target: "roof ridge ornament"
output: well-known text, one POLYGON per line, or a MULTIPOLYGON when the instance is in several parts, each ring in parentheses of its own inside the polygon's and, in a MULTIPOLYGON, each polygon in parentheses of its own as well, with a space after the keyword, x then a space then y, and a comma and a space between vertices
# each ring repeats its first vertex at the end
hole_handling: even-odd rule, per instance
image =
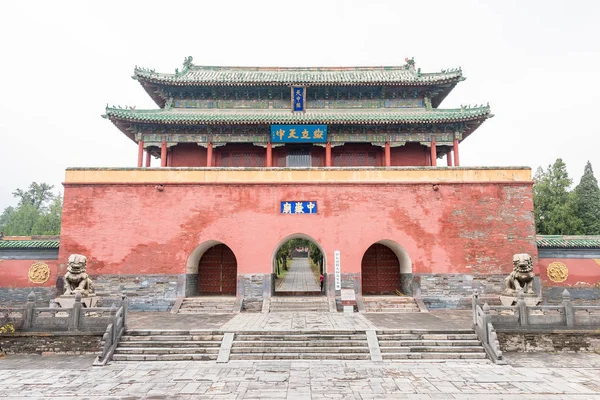
POLYGON ((405 59, 406 65, 406 69, 410 69, 415 70, 415 64, 414 57, 411 57, 410 60, 407 56, 405 59))
POLYGON ((192 66, 193 57, 191 56, 189 56, 185 58, 183 62, 184 72, 192 66))

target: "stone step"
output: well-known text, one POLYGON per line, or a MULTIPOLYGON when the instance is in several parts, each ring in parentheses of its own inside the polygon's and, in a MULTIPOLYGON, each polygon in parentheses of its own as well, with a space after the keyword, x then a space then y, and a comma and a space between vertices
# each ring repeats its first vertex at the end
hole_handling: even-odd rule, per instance
POLYGON ((418 313, 421 311, 417 308, 393 308, 373 309, 365 308, 365 311, 368 312, 389 313, 418 313))
POLYGON ((433 330, 423 329, 385 329, 383 330, 376 330, 377 335, 396 334, 474 334, 474 329, 437 329, 433 330))
POLYGON ((392 340, 476 340, 478 339, 477 335, 473 333, 469 334, 439 334, 437 333, 433 334, 423 333, 421 334, 387 334, 377 335, 379 341, 392 340))
POLYGON ((267 333, 263 334, 251 335, 243 333, 235 335, 235 341, 305 341, 309 341, 346 340, 366 340, 366 334, 348 335, 340 335, 324 334, 320 335, 306 334, 308 335, 301 334, 291 335, 293 334, 273 335, 267 333))
POLYGON ((402 340, 398 341, 394 340, 379 340, 380 347, 399 347, 422 346, 480 346, 481 344, 479 340, 402 340))
POLYGON ((270 352, 268 353, 258 353, 244 354, 232 353, 230 356, 230 360, 299 360, 297 359, 306 360, 370 360, 370 353, 348 353, 350 354, 342 353, 274 353, 270 352))
MULTIPOLYGON (((365 342, 365 347, 350 346, 352 347, 281 347, 277 347, 276 353, 281 354, 304 354, 309 353, 313 354, 320 353, 342 353, 346 354, 351 353, 369 353, 369 349, 365 342)), ((231 354, 245 354, 264 353, 266 354, 273 353, 273 349, 266 347, 243 347, 235 346, 231 348, 231 354)))
POLYGON ((127 336, 128 335, 146 336, 153 335, 202 335, 223 335, 223 331, 211 330, 179 330, 157 329, 131 329, 126 331, 127 336))
POLYGON ((262 336, 269 335, 275 336, 288 335, 298 335, 307 336, 305 335, 319 336, 319 337, 323 335, 327 336, 338 335, 361 335, 367 337, 364 330, 343 329, 333 330, 335 329, 327 330, 321 330, 317 329, 309 330, 285 330, 271 330, 267 331, 261 330, 258 331, 254 330, 240 331, 239 334, 242 335, 258 335, 262 336))
POLYGON ((127 334, 122 336, 121 341, 147 341, 145 342, 153 341, 171 341, 175 342, 178 341, 182 342, 189 341, 221 341, 224 335, 163 335, 141 336, 131 335, 127 334))
POLYGON ((408 352, 404 352, 400 353, 382 353, 382 358, 388 360, 404 360, 408 359, 431 360, 455 360, 460 359, 467 360, 471 360, 475 359, 480 360, 486 359, 486 355, 485 352, 481 353, 471 353, 443 352, 434 353, 420 352, 414 352, 416 353, 408 352))
POLYGON ((468 353, 481 352, 486 353, 482 346, 409 346, 392 347, 384 346, 380 346, 381 353, 394 353, 415 352, 419 353, 423 352, 448 353, 468 353))
POLYGON ((233 341, 233 347, 289 347, 287 346, 304 348, 313 347, 350 347, 348 346, 357 347, 362 347, 367 346, 367 342, 364 340, 330 340, 316 341, 278 340, 242 340, 242 341, 233 341))
POLYGON ((169 347, 173 348, 192 347, 220 347, 221 341, 172 341, 156 340, 148 341, 126 340, 121 340, 121 342, 124 346, 131 347, 147 347, 150 345, 158 347, 169 347))
POLYGON ((115 354, 218 354, 220 348, 218 347, 207 348, 195 347, 183 347, 179 348, 163 347, 122 347, 120 346, 115 349, 115 354))
POLYGON ((114 354, 112 358, 113 361, 185 361, 189 360, 206 361, 217 360, 217 354, 114 354))

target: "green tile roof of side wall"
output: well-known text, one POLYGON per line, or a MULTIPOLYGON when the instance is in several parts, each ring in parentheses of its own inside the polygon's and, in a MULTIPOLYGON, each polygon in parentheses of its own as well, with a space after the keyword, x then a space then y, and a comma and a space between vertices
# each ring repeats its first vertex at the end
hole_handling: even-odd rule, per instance
POLYGON ((538 235, 536 239, 537 247, 540 249, 563 249, 567 248, 576 249, 600 249, 600 236, 574 236, 552 235, 538 235))
POLYGON ((340 124, 430 123, 457 122, 475 120, 491 117, 490 106, 454 109, 414 110, 316 110, 309 110, 304 113, 293 113, 289 110, 255 110, 189 109, 183 108, 148 110, 140 110, 124 108, 107 107, 105 117, 137 122, 178 124, 211 124, 226 123, 239 124, 243 123, 256 124, 317 123, 340 124))
POLYGON ((371 67, 309 67, 305 68, 261 67, 198 66, 192 64, 173 74, 159 73, 152 70, 135 67, 133 79, 177 86, 192 85, 200 86, 205 85, 351 85, 374 85, 378 84, 408 86, 419 86, 461 81, 465 79, 460 68, 452 69, 434 73, 423 73, 409 66, 371 67))
POLYGON ((19 250, 34 249, 59 249, 60 240, 0 240, 0 249, 15 249, 19 250))

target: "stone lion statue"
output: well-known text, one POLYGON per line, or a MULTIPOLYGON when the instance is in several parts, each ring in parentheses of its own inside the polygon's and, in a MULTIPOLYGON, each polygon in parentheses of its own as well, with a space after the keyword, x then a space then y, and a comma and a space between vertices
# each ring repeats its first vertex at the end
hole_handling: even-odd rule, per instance
POLYGON ((88 296, 93 293, 92 281, 91 280, 86 272, 87 260, 85 256, 77 254, 73 254, 69 256, 67 264, 67 272, 64 277, 66 286, 65 295, 73 295, 79 292, 83 296, 88 296))
POLYGON ((533 271, 533 262, 531 256, 528 254, 522 253, 524 254, 515 254, 513 257, 513 270, 509 276, 505 279, 506 283, 506 292, 513 294, 521 290, 526 294, 533 294, 533 282, 535 275, 533 271))

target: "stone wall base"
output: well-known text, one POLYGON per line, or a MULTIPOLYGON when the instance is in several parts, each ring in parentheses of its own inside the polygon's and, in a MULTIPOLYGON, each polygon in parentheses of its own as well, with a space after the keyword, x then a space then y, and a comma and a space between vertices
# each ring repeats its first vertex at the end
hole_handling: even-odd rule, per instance
POLYGON ((594 330, 554 330, 545 332, 519 332, 497 331, 501 349, 504 352, 594 352, 600 354, 600 331, 594 330))
POLYGON ((0 347, 8 354, 47 354, 51 353, 58 354, 95 354, 100 353, 102 334, 98 333, 68 332, 16 332, 14 333, 4 333, 0 334, 0 347))

